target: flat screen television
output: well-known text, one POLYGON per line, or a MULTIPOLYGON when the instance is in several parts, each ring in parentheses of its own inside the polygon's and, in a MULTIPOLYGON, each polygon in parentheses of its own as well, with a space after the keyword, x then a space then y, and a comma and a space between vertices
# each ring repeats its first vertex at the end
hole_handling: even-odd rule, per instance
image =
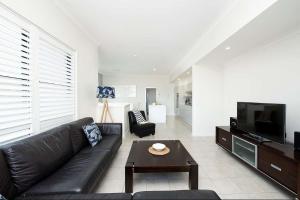
POLYGON ((280 143, 285 143, 286 127, 285 129, 286 119, 286 108, 285 104, 277 104, 259 103, 241 102, 237 102, 237 128, 248 133, 273 141, 280 143))

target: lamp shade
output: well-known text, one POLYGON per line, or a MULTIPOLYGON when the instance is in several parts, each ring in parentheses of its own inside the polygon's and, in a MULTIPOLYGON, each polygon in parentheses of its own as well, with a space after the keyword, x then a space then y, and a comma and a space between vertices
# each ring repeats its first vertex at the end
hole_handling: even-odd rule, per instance
POLYGON ((115 88, 107 86, 99 86, 97 89, 97 98, 115 98, 115 88))

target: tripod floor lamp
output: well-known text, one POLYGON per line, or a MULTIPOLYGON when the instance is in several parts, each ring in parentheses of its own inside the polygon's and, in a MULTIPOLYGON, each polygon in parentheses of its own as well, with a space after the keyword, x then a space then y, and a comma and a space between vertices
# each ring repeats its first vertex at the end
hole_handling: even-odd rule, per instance
POLYGON ((105 99, 103 104, 102 115, 101 113, 101 118, 100 122, 103 123, 107 122, 107 117, 111 118, 110 119, 110 122, 114 122, 113 121, 109 108, 108 101, 107 99, 111 98, 111 99, 115 98, 115 88, 106 86, 99 86, 97 89, 97 98, 101 98, 105 99))

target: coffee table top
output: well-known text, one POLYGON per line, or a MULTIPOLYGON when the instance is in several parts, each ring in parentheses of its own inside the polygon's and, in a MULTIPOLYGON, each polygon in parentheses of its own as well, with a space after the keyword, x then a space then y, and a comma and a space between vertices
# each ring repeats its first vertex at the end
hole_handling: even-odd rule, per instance
POLYGON ((187 167, 191 165, 197 165, 197 164, 192 157, 179 140, 143 140, 141 141, 134 141, 133 143, 128 157, 126 166, 130 165, 136 168, 147 168, 151 169, 158 168, 162 169, 163 168, 178 168, 183 167, 181 168, 187 167), (170 149, 170 153, 166 155, 161 156, 153 155, 148 152, 148 148, 152 146, 155 143, 162 143, 166 145, 170 149))

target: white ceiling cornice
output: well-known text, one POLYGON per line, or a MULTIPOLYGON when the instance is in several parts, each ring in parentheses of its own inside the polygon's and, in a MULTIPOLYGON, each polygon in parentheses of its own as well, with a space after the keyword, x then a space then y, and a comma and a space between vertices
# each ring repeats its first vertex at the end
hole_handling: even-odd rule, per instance
POLYGON ((89 32, 87 28, 81 23, 80 22, 74 13, 73 14, 70 10, 66 9, 67 7, 67 3, 63 1, 59 0, 55 0, 53 1, 55 6, 60 9, 60 10, 75 26, 85 35, 86 35, 89 40, 94 43, 98 46, 100 46, 100 45, 97 39, 93 34, 89 32))

